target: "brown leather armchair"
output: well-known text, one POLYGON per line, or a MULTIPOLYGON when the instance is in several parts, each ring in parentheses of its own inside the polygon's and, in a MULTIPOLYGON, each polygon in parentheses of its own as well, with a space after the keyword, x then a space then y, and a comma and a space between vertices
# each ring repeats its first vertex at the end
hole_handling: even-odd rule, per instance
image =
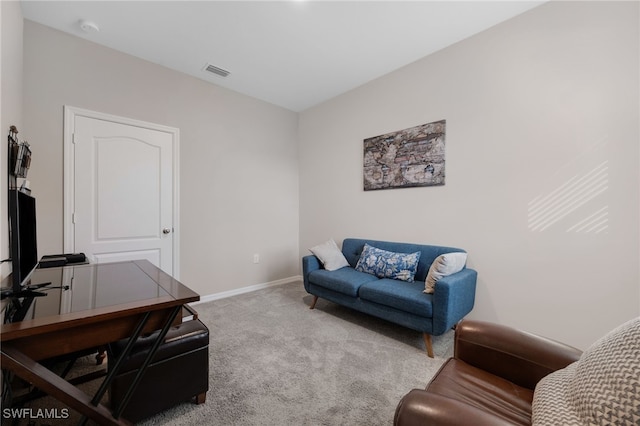
POLYGON ((448 359, 425 389, 414 389, 402 398, 396 409, 394 424, 399 426, 428 425, 531 425, 531 408, 535 386, 543 377, 578 360, 582 352, 577 349, 549 339, 500 325, 472 320, 464 320, 456 327, 453 358, 448 359))

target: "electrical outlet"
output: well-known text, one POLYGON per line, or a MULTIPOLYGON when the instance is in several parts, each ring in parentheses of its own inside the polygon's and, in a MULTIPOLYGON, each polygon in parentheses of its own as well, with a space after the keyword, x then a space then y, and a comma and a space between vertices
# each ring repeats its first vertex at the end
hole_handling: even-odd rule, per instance
POLYGON ((256 264, 260 263, 260 255, 258 254, 254 254, 253 257, 253 263, 256 264))

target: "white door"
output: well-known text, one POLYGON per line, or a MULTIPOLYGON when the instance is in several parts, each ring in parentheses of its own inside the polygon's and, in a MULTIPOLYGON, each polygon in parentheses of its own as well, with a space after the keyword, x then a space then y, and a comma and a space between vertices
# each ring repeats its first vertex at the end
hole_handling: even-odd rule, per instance
POLYGON ((72 239, 72 247, 64 251, 84 252, 93 263, 100 263, 127 260, 146 259, 169 274, 177 276, 175 257, 176 233, 176 157, 177 129, 163 127, 76 109, 65 108, 65 125, 73 129, 69 149, 74 153, 70 159, 73 165, 68 177, 72 192, 65 204, 69 211, 69 225, 74 231, 65 234, 65 238, 72 239))

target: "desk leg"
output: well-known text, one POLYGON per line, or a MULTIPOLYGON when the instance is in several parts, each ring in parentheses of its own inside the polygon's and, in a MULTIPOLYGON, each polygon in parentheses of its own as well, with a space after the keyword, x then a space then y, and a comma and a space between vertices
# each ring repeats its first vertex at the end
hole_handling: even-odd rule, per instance
POLYGON ((153 359, 159 347, 164 341, 166 335, 178 314, 182 310, 182 306, 176 306, 170 314, 166 324, 164 326, 157 337, 152 347, 149 351, 142 365, 140 366, 134 379, 119 405, 114 408, 113 416, 117 419, 125 408, 138 385, 145 371, 153 359))
POLYGON ((151 362, 176 317, 183 307, 177 306, 170 310, 168 318, 126 394, 119 406, 112 412, 102 405, 100 401, 111 381, 115 376, 123 360, 129 353, 148 320, 150 313, 145 313, 128 342, 127 347, 116 361, 114 368, 107 376, 93 399, 77 388, 43 366, 25 355, 19 350, 11 346, 10 342, 3 345, 0 359, 3 368, 11 371, 23 379, 31 383, 39 389, 57 399, 83 415, 80 424, 85 424, 89 417, 101 425, 130 425, 128 421, 118 419, 136 388, 146 369, 151 362))
MULTIPOLYGON (((120 370, 122 362, 126 359, 143 330, 150 316, 150 312, 147 311, 136 327, 132 335, 130 336, 126 346, 116 361, 113 367, 109 372, 91 401, 91 406, 97 406, 100 402, 105 393, 112 381, 120 370)), ((83 416, 78 424, 82 426, 85 425, 88 419, 88 416, 83 416)), ((175 318, 172 310, 168 322, 169 326, 175 318)), ((112 414, 115 419, 119 418, 119 412, 116 414, 112 414)), ((164 334, 161 338, 164 339, 164 334)))
POLYGON ((3 368, 9 369, 22 378, 28 381, 38 388, 86 416, 91 418, 101 425, 127 425, 128 422, 114 418, 111 412, 107 408, 102 405, 92 406, 89 396, 80 390, 41 365, 26 356, 16 349, 11 347, 10 344, 4 344, 1 351, 1 359, 3 368))
MULTIPOLYGON (((116 361, 113 368, 108 372, 107 376, 104 380, 91 401, 91 404, 95 406, 99 404, 112 381, 119 371, 123 360, 128 356, 130 352, 145 326, 150 316, 150 312, 147 312, 140 321, 130 338, 125 348, 116 361)), ((81 425, 86 422, 86 418, 81 421, 81 425)))

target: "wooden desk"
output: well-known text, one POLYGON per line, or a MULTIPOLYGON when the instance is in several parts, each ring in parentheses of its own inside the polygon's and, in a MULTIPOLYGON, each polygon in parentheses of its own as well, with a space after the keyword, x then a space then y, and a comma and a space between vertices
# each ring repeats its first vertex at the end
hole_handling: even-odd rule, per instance
POLYGON ((43 282, 51 282, 51 286, 37 289, 49 294, 42 298, 33 298, 28 316, 17 322, 1 324, 0 332, 2 368, 10 371, 79 412, 101 424, 127 424, 117 417, 124 407, 117 407, 113 413, 99 403, 112 377, 111 371, 95 396, 91 398, 41 365, 37 361, 59 355, 67 354, 104 345, 131 336, 131 347, 140 334, 162 329, 156 347, 160 344, 171 324, 175 322, 182 305, 199 300, 200 296, 147 261, 136 261, 53 268, 36 270, 31 280, 33 285, 43 282))

